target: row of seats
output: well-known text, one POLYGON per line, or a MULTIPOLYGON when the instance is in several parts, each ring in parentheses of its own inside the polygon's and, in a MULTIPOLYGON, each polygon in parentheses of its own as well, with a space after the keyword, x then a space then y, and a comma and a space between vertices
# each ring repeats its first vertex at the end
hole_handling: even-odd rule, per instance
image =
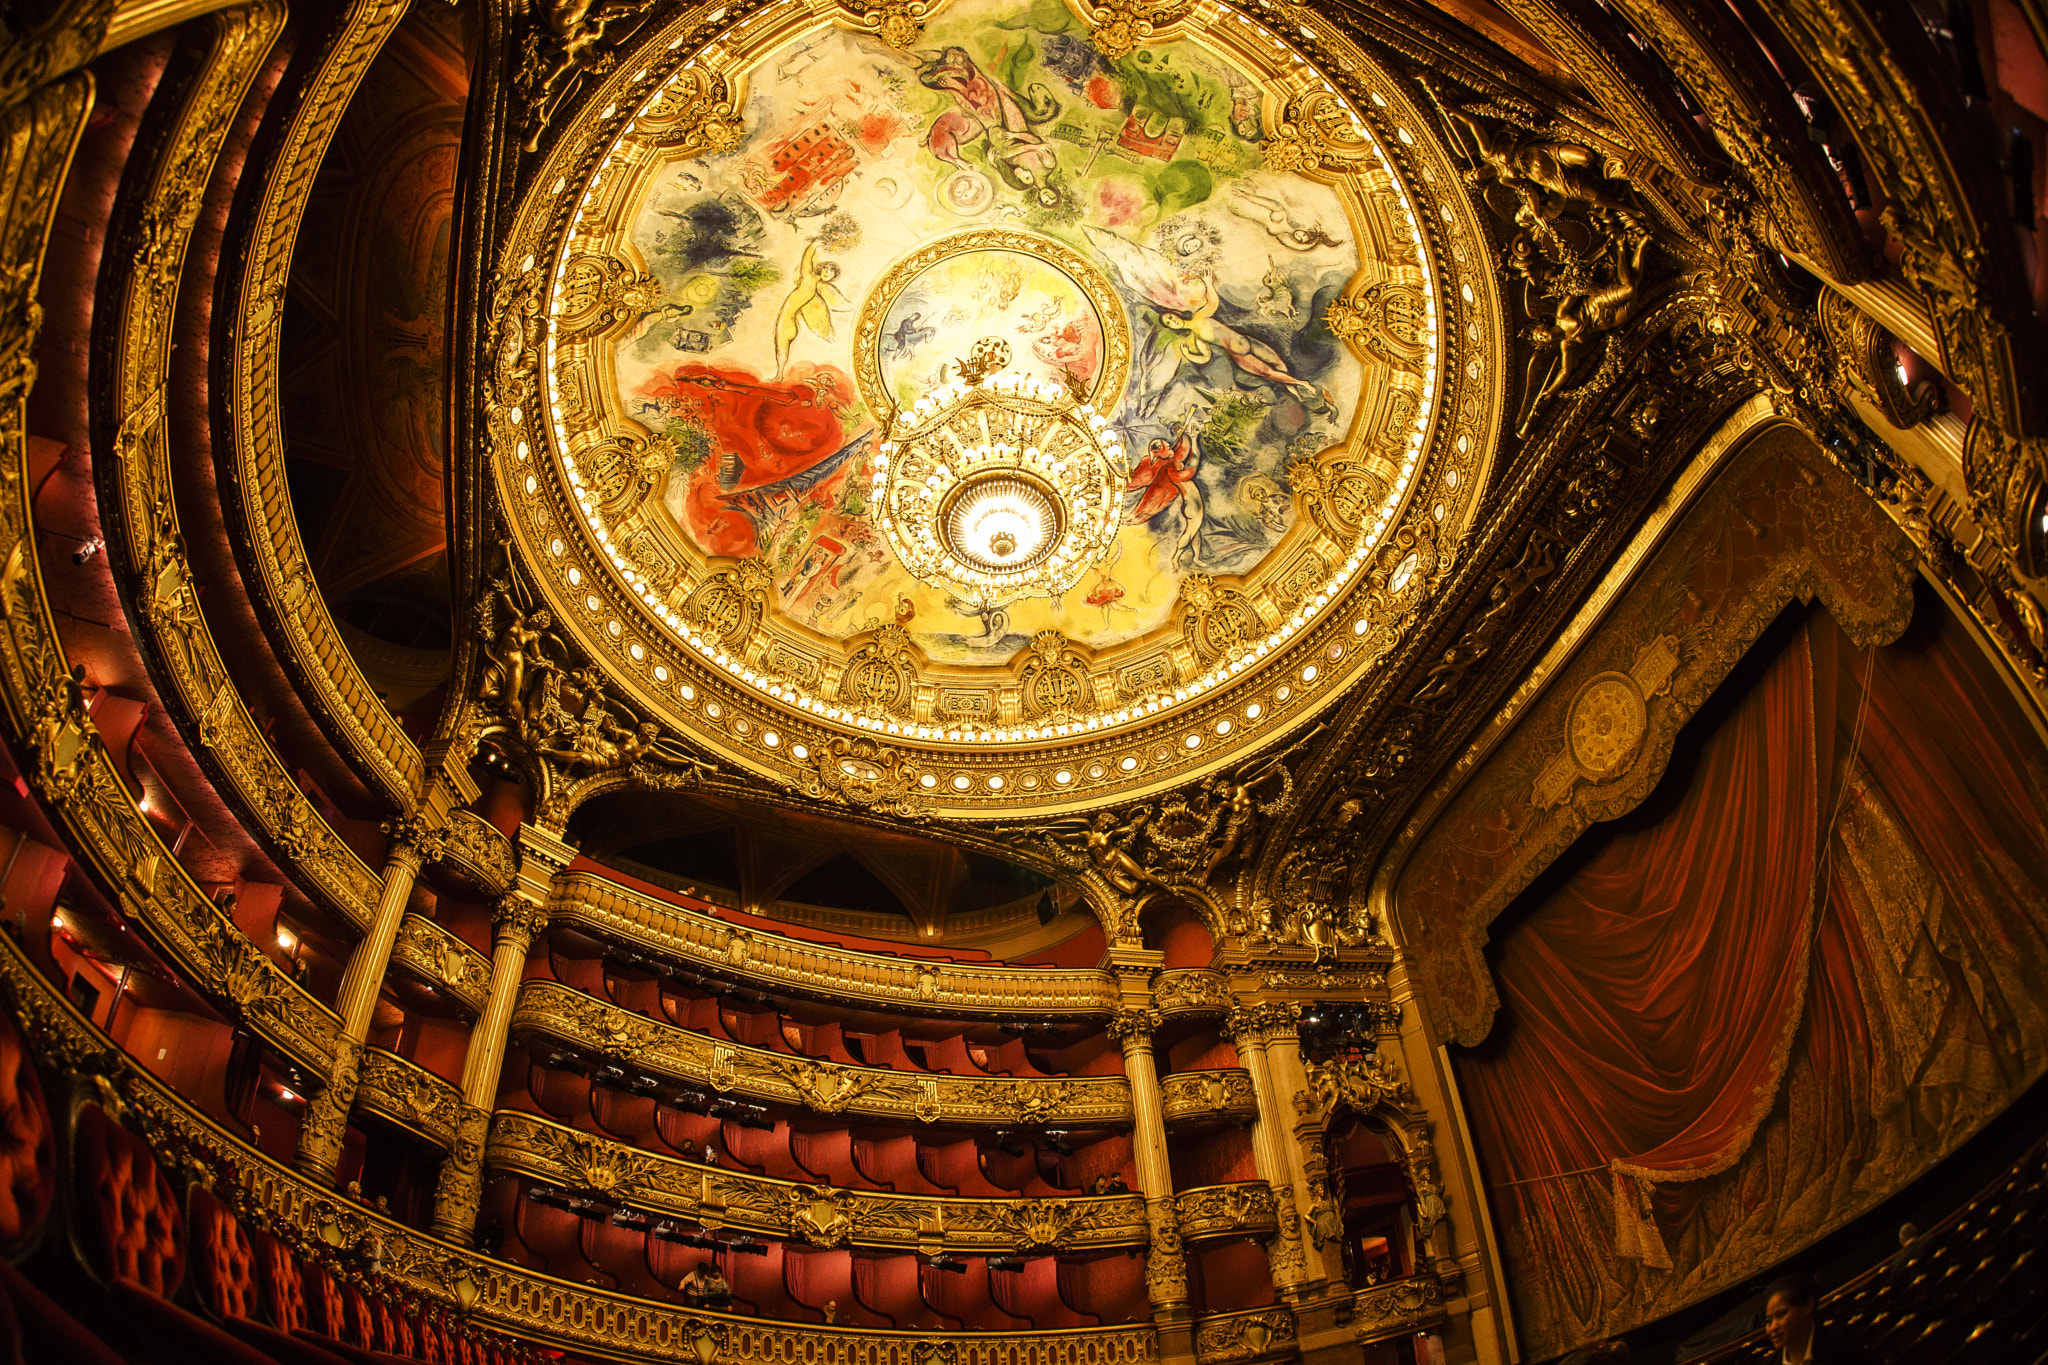
POLYGON ((572 955, 551 941, 548 959, 550 974, 562 984, 660 1022, 710 1037, 765 1050, 843 1064, 871 1066, 913 1072, 996 1078, 1121 1074, 1121 1053, 1095 1033, 1077 1047, 1049 1034, 1041 1047, 1018 1035, 992 1043, 970 1039, 962 1031, 938 1037, 905 1037, 901 1030, 885 1029, 849 1035, 837 1020, 802 1022, 751 996, 691 985, 647 970, 623 969, 602 957, 572 955))
POLYGON ((826 1116, 775 1114, 746 1123, 695 1112, 653 1095, 639 1094, 562 1067, 522 1060, 514 1053, 507 1075, 525 1078, 524 1089, 504 1088, 499 1107, 523 1110, 645 1150, 686 1159, 701 1159, 707 1147, 716 1148, 721 1167, 782 1179, 856 1189, 963 1197, 1050 1197, 1084 1192, 1099 1176, 1120 1176, 1128 1183, 1136 1175, 1128 1133, 1088 1134, 1060 1140, 1064 1153, 1043 1138, 908 1127, 826 1116))
POLYGON ((531 1348, 463 1322, 438 1303, 423 1302, 368 1274, 342 1279, 320 1264, 302 1262, 279 1237, 246 1229, 226 1204, 195 1182, 182 1199, 147 1143, 96 1095, 80 1098, 62 1128, 54 1119, 32 1059, 12 1021, 0 1013, 0 1193, 0 1279, 0 1363, 10 1365, 326 1365, 532 1365, 538 1358, 531 1348), (67 1149, 60 1182, 59 1142, 67 1149))
MULTIPOLYGON (((1957 1212, 1879 1265, 1820 1300, 1815 1323, 1821 1360, 1865 1361, 1875 1365, 2026 1365, 2048 1360, 2048 1139, 2043 1139, 1997 1180, 1957 1212)), ((1780 1357, 1761 1331, 1700 1359, 1718 1365, 1775 1361, 1780 1357)))
POLYGON ((732 1311, 786 1322, 841 1325, 906 1330, 1053 1330, 1146 1320, 1142 1254, 1134 1250, 1081 1257, 950 1257, 936 1264, 914 1253, 815 1248, 734 1236, 721 1242, 698 1229, 595 1206, 573 1211, 536 1198, 528 1181, 508 1179, 494 1182, 487 1195, 489 1214, 505 1232, 501 1255, 545 1274, 663 1301, 682 1302, 681 1283, 699 1265, 715 1265, 732 1288, 732 1311))

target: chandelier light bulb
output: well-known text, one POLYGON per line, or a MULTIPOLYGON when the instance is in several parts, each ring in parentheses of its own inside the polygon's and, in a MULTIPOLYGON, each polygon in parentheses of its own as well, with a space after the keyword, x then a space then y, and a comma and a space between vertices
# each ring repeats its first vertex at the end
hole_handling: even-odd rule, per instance
POLYGON ((1057 597, 1070 589, 1115 539, 1128 472, 1121 442, 1093 409, 1078 403, 1061 385, 1002 371, 976 374, 972 382, 951 381, 919 398, 893 422, 873 467, 872 487, 884 531, 903 566, 920 579, 977 603, 1022 596, 1057 597))

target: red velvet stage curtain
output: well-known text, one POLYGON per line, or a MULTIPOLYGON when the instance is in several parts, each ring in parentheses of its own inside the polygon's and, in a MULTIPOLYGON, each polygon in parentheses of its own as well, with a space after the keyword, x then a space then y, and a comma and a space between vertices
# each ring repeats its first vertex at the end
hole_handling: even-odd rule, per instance
MULTIPOLYGON (((1669 1267, 1654 1221, 1640 1217, 1649 1182, 1689 1181, 1727 1169, 1739 1157, 1771 1102, 1805 998, 1821 773, 1831 766, 1832 714, 1817 725, 1817 692, 1804 635, 1781 652, 1700 749, 1690 785, 1652 818, 1616 822, 1599 849, 1502 939, 1495 963, 1506 1026, 1459 1068, 1469 1116, 1496 1183, 1581 1171, 1615 1181, 1619 1253, 1669 1267)), ((1502 1190, 1521 1218, 1552 1218, 1546 1182, 1502 1190)))
POLYGON ((1544 1354, 1630 1325, 1666 1285, 1691 1298, 1758 1268, 1725 1260, 1784 1252, 1838 1224, 1884 1191, 1836 1179, 1879 1155, 1902 1182, 1927 1159, 1893 1118, 1910 1099, 1934 1117, 1933 1154, 1949 1149, 2033 1077, 2048 1052, 2048 1026, 2028 984, 2048 963, 2048 780, 2040 743, 1976 647, 1937 604, 1924 601, 1913 631, 1872 658, 1817 609, 1780 620, 1682 738, 1661 786, 1636 812, 1594 829, 1511 910, 1491 954, 1503 1006, 1491 1038, 1457 1055, 1458 1078, 1502 1238, 1544 1354), (1788 1170, 1744 1167, 1738 1204, 1717 1203, 1712 1228, 1691 1226, 1714 1177, 1739 1165, 1797 1065, 1788 1170), (1672 1279, 1636 1280, 1620 1263, 1674 1271, 1672 1279))

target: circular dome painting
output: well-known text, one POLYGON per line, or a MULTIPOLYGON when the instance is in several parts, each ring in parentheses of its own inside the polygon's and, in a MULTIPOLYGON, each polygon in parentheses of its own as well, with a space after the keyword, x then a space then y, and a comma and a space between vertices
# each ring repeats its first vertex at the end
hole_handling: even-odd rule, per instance
POLYGON ((772 606, 794 624, 839 641, 894 624, 937 664, 1005 665, 1046 630, 1101 651, 1165 626, 1188 576, 1249 576, 1280 546, 1299 516, 1288 465, 1346 440, 1359 407, 1365 367, 1322 321, 1362 268, 1359 193, 1271 168, 1262 152, 1262 92, 1249 76, 1206 46, 1181 40, 1106 59, 1065 5, 964 0, 929 20, 916 46, 902 51, 869 34, 825 27, 783 44, 746 70, 738 146, 662 166, 633 205, 626 234, 661 296, 612 346, 619 410, 674 445, 661 502, 683 539, 705 557, 757 560, 768 573, 772 606), (1088 393, 1130 452, 1120 530, 1099 559, 1063 597, 968 603, 914 577, 894 559, 868 499, 876 453, 893 412, 944 384, 982 337, 1006 341, 1016 373, 1088 393))

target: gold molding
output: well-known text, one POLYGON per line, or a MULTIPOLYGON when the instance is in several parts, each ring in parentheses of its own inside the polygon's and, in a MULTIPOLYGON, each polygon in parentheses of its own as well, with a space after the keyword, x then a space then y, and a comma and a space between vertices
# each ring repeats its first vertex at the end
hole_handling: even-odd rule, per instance
POLYGON ((1351 1294, 1348 1320, 1356 1340, 1361 1346, 1411 1335, 1446 1318, 1443 1282, 1435 1275, 1419 1275, 1358 1290, 1351 1294))
POLYGON ((23 411, 32 374, 37 313, 32 295, 63 176, 91 103, 91 78, 77 76, 47 85, 0 117, 0 185, 12 186, 0 228, 0 280, 26 288, 25 327, 0 327, 0 547, 0 692, 15 734, 35 760, 26 766, 46 799, 45 809, 123 913, 145 929, 202 994, 295 1060, 325 1076, 340 1029, 339 1019, 298 985, 210 899, 164 845, 93 728, 82 694, 83 666, 72 666, 65 653, 40 567, 23 411))
POLYGON ((1132 1122, 1131 1092, 1124 1077, 1016 1078, 929 1074, 823 1062, 710 1038, 621 1008, 553 981, 534 979, 523 983, 510 1026, 512 1036, 544 1039, 608 1057, 651 1074, 752 1099, 800 1106, 818 1113, 966 1126, 1009 1127, 1055 1122, 1063 1129, 1126 1127, 1132 1122))
POLYGON ((462 1110, 461 1092, 454 1085, 405 1058, 380 1048, 365 1048, 355 1105, 411 1131, 446 1151, 453 1148, 462 1110))
POLYGON ((660 1156, 520 1112, 501 1110, 494 1114, 485 1154, 486 1169, 519 1174, 643 1210, 820 1247, 844 1245, 978 1254, 1145 1246, 1149 1235, 1144 1198, 1138 1195, 1031 1199, 961 1199, 856 1191, 750 1175, 660 1156))
POLYGON ((1227 1014, 1234 1002, 1227 976, 1208 968, 1183 968, 1163 971, 1152 981, 1152 1005, 1165 1017, 1216 1015, 1227 1014))
POLYGON ((480 1016, 488 1001, 491 979, 491 959, 462 941, 437 923, 410 912, 401 921, 390 962, 423 981, 443 991, 471 1016, 480 1016))
POLYGON ((122 596, 138 642, 167 701, 179 700, 194 753, 225 780, 219 785, 246 825, 260 831, 269 850, 317 900, 359 931, 368 928, 380 891, 380 878, 333 829, 301 790, 243 701, 210 629, 186 555, 176 509, 166 410, 178 294, 187 247, 217 160, 244 94, 261 69, 286 18, 283 3, 265 3, 214 16, 211 49, 163 141, 163 156, 145 189, 131 271, 123 273, 115 336, 112 462, 100 466, 100 481, 113 486, 108 534, 137 587, 122 596))
POLYGON ((1185 1130, 1227 1124, 1249 1124, 1258 1118, 1258 1107, 1249 1072, 1242 1068, 1218 1068, 1171 1074, 1160 1079, 1162 1113, 1167 1130, 1185 1130))
POLYGON ((227 341, 227 409, 234 415, 232 460, 244 535, 235 538, 245 558, 243 578, 281 661, 302 685, 301 700, 325 724, 344 757, 394 806, 410 811, 420 799, 426 773, 421 753, 363 678, 332 620, 301 543, 285 474, 283 422, 278 390, 286 288, 298 230, 316 176, 351 98, 371 63, 408 8, 406 0, 354 0, 317 71, 311 76, 270 163, 248 234, 241 277, 233 283, 234 333, 227 341))
POLYGON ((1276 1236, 1280 1230, 1276 1199, 1270 1183, 1260 1180, 1199 1187, 1183 1191, 1174 1196, 1180 1233, 1187 1244, 1241 1237, 1263 1239, 1276 1236))
POLYGON ((1115 981, 1102 970, 968 965, 863 953, 755 931, 661 901, 586 872, 557 877, 548 905, 549 920, 608 941, 630 946, 724 979, 744 981, 767 989, 887 1010, 912 1011, 935 1017, 1036 1016, 1055 1014, 1108 1015, 1118 1007, 1115 981))
POLYGON ((361 1280, 363 1257, 377 1254, 380 1270, 368 1283, 392 1285, 450 1309, 475 1326, 606 1360, 696 1365, 694 1339, 702 1330, 718 1335, 731 1359, 803 1360, 822 1345, 843 1365, 900 1365, 922 1346, 949 1348, 952 1365, 1152 1365, 1161 1355, 1152 1324, 1053 1331, 942 1334, 786 1324, 686 1309, 552 1278, 423 1233, 308 1180, 224 1129, 123 1054, 29 963, 12 940, 0 934, 0 982, 34 1052, 46 1065, 67 1073, 104 1075, 162 1161, 190 1172, 230 1206, 245 1225, 278 1235, 303 1260, 361 1280))

